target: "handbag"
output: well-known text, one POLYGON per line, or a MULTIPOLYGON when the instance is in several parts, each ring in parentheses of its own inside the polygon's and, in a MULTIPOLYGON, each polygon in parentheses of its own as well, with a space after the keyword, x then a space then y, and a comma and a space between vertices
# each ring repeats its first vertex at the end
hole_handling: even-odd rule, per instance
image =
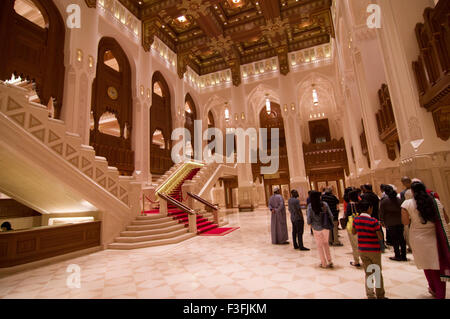
POLYGON ((352 215, 348 217, 348 221, 346 227, 348 232, 352 233, 353 228, 353 224, 354 218, 358 216, 357 212, 355 210, 355 205, 349 204, 351 205, 352 215))
POLYGON ((322 205, 322 213, 321 211, 322 217, 322 227, 329 230, 333 229, 333 223, 324 205, 322 205))
POLYGON ((348 221, 348 218, 346 217, 342 218, 340 218, 339 221, 340 225, 342 229, 346 229, 348 221))

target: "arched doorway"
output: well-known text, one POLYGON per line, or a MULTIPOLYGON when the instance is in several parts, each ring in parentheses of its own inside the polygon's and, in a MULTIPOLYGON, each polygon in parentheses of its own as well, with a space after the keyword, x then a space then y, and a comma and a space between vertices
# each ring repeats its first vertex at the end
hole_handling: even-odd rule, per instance
MULTIPOLYGON (((253 176, 255 181, 258 178, 264 182, 266 198, 266 203, 273 192, 274 187, 280 187, 281 193, 286 201, 290 196, 290 179, 289 168, 285 135, 284 124, 280 107, 277 103, 271 102, 270 105, 270 111, 269 113, 265 107, 261 110, 259 115, 260 127, 267 129, 267 154, 270 155, 272 151, 272 144, 276 141, 272 138, 271 129, 275 128, 279 128, 279 168, 276 173, 268 175, 261 175, 261 166, 267 166, 270 164, 264 164, 259 161, 259 155, 258 158, 258 162, 252 165, 253 176)), ((262 150, 258 149, 258 153, 262 150)))
POLYGON ((185 125, 184 127, 190 132, 191 140, 190 144, 189 146, 188 144, 186 149, 188 154, 186 155, 189 156, 189 154, 191 158, 195 158, 195 143, 194 132, 195 134, 194 126, 194 122, 197 118, 197 114, 195 104, 192 98, 189 93, 186 95, 185 102, 185 109, 184 107, 185 115, 185 125))
POLYGON ((134 171, 134 152, 131 146, 132 118, 133 107, 131 92, 131 69, 127 56, 116 40, 112 38, 106 37, 101 39, 99 43, 97 68, 92 90, 92 116, 94 125, 90 132, 90 143, 94 148, 98 156, 102 156, 106 158, 109 165, 117 167, 119 171, 122 175, 131 175, 134 171))
POLYGON ((150 135, 151 139, 150 156, 150 168, 151 174, 158 176, 164 174, 173 164, 171 157, 171 151, 172 145, 171 140, 172 126, 171 103, 171 98, 168 85, 161 73, 158 71, 154 73, 152 80, 152 105, 150 111, 150 135))
POLYGON ((65 23, 53 1, 43 0, 2 0, 0 4, 0 41, 2 45, 0 52, 0 80, 10 79, 13 75, 33 82, 42 104, 47 105, 52 98, 56 118, 60 117, 63 98, 65 68, 64 63, 65 23))

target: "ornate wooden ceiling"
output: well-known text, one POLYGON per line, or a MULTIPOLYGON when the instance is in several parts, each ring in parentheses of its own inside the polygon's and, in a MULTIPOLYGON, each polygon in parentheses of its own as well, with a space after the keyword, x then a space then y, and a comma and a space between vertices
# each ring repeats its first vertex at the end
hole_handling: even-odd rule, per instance
POLYGON ((142 21, 142 43, 145 50, 150 50, 155 34, 177 54, 178 75, 182 78, 188 65, 200 75, 206 74, 229 68, 231 69, 234 86, 240 84, 240 65, 276 56, 279 60, 281 74, 289 73, 288 53, 329 42, 334 35, 331 11, 332 0, 118 0, 142 21))

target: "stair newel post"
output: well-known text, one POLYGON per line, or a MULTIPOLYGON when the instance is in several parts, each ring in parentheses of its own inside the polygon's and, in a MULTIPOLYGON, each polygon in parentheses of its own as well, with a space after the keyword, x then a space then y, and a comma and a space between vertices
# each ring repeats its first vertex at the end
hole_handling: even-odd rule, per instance
POLYGON ((193 191, 194 186, 192 182, 188 181, 186 181, 182 186, 182 194, 183 204, 191 208, 194 208, 194 204, 193 199, 186 193, 191 192, 191 194, 194 190, 193 191))
POLYGON ((168 205, 167 201, 161 198, 159 198, 160 212, 161 215, 164 216, 168 216, 168 205))
POLYGON ((197 232, 197 214, 193 211, 189 213, 188 214, 189 232, 192 233, 196 234, 197 232))

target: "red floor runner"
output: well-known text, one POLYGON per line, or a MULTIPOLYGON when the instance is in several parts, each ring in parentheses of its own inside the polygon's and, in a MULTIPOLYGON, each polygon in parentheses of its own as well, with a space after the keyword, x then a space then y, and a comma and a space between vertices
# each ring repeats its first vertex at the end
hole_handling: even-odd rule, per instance
POLYGON ((239 227, 234 227, 232 228, 214 228, 199 235, 202 236, 223 236, 232 232, 235 230, 239 229, 239 227))

